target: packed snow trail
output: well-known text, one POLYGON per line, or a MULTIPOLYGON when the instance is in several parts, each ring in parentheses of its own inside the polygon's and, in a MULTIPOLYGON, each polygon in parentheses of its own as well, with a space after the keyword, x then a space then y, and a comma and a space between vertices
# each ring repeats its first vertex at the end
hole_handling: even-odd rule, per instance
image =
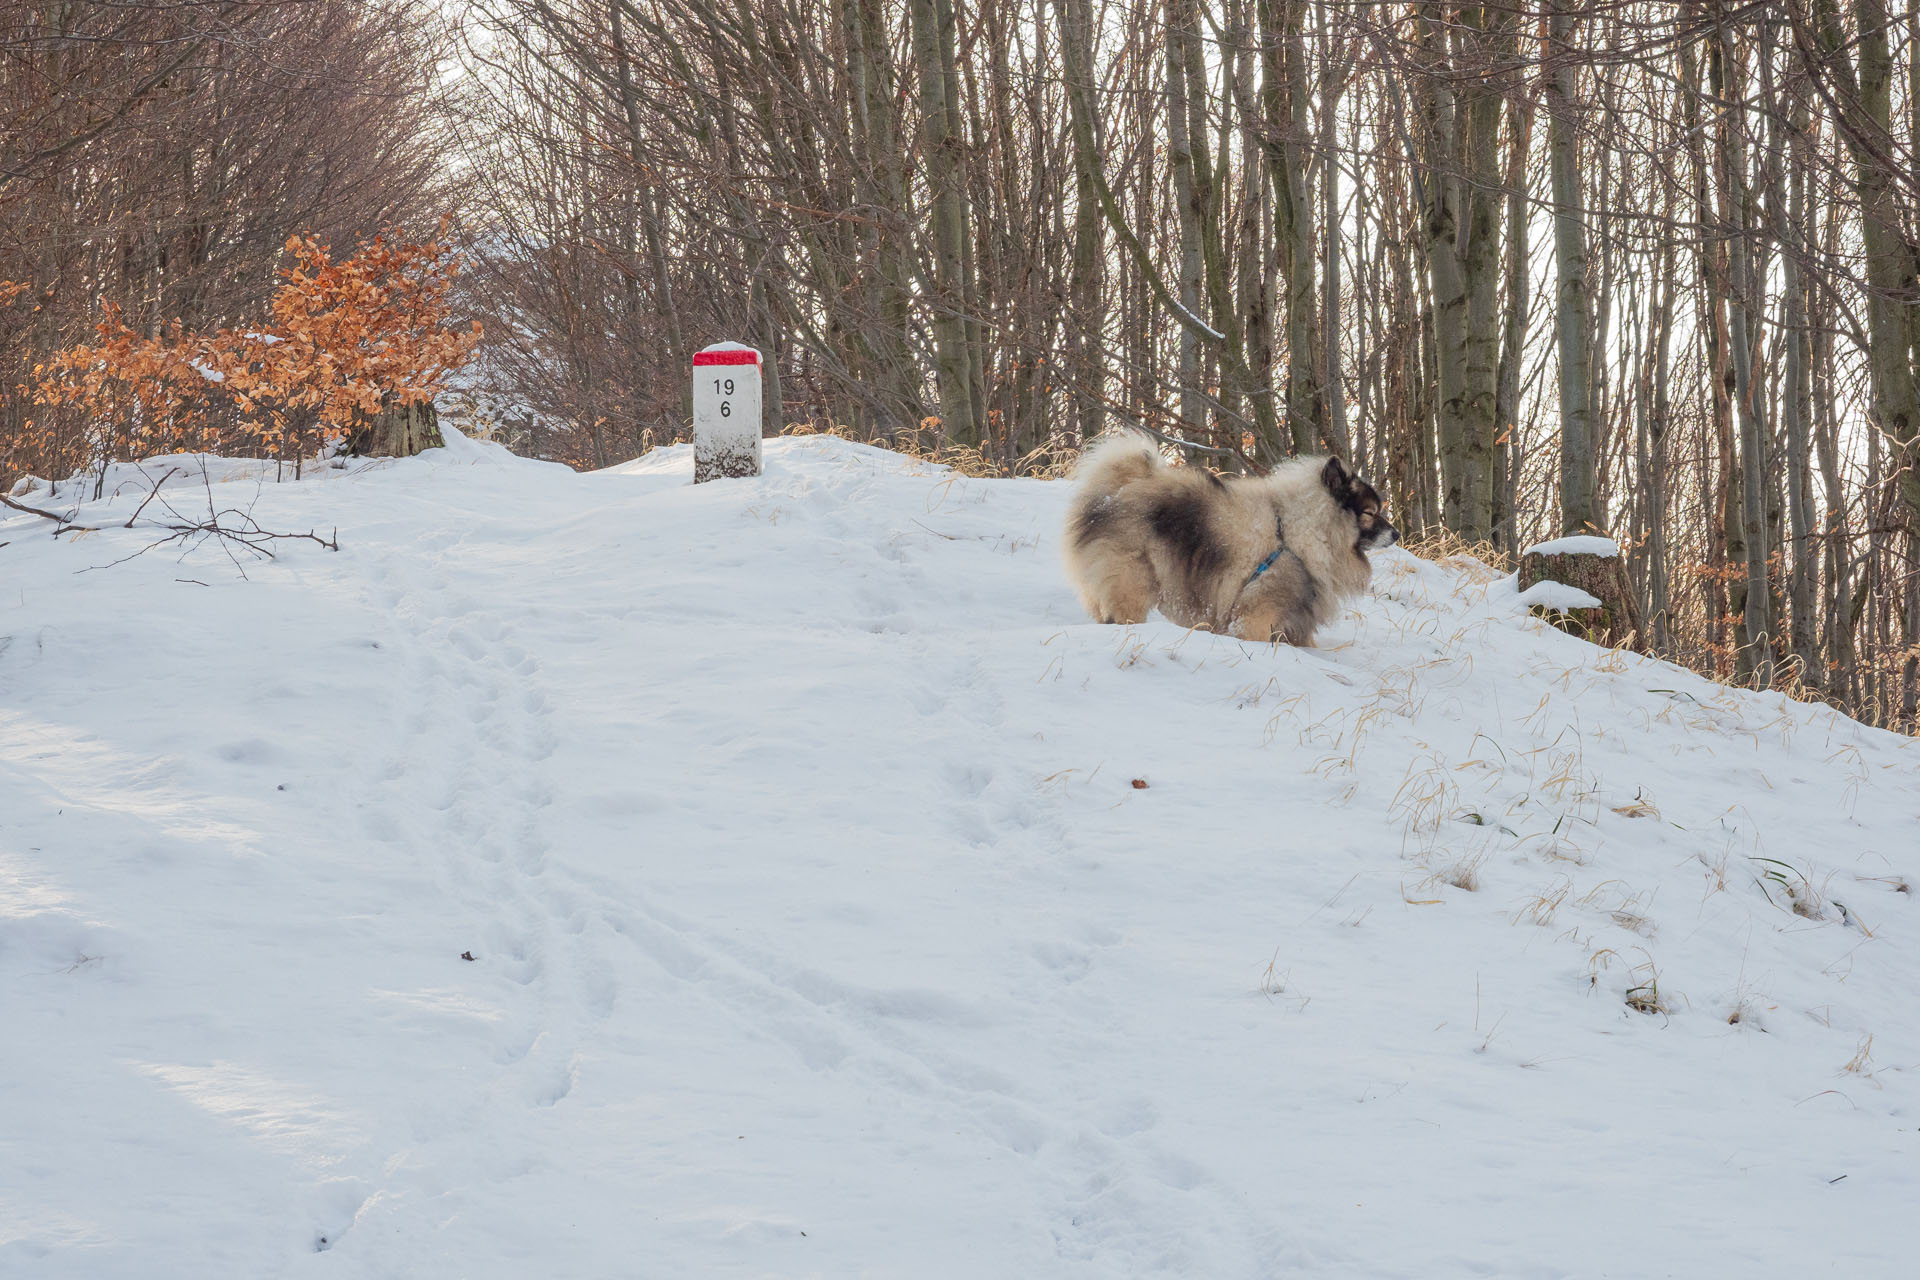
POLYGON ((1668 665, 1592 648, 1526 617, 1509 578, 1382 552, 1372 594, 1307 651, 1085 621, 1057 564, 1065 484, 979 480, 832 438, 768 441, 766 477, 693 487, 684 447, 584 477, 460 439, 427 457, 258 487, 251 463, 209 465, 266 528, 339 528, 340 552, 296 544, 240 572, 214 547, 105 566, 153 539, 119 528, 149 487, 128 467, 85 513, 103 532, 54 540, 28 516, 0 524, 0 1276, 1344 1276, 1905 1275, 1904 1213, 1920 1195, 1914 1066, 1920 1062, 1920 748, 1818 708, 1721 689, 1668 665))

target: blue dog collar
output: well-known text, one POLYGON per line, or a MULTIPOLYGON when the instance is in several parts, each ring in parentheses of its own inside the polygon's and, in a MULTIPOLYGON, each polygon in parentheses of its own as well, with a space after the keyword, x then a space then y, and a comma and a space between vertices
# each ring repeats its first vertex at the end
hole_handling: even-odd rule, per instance
POLYGON ((1286 551, 1287 547, 1283 546, 1273 552, 1261 562, 1253 571, 1248 580, 1247 585, 1250 585, 1266 572, 1286 551))

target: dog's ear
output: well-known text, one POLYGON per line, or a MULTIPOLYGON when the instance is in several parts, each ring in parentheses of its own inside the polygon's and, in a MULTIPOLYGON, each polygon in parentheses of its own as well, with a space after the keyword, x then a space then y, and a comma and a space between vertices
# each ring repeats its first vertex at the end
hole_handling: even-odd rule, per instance
POLYGON ((1350 486, 1350 477, 1340 457, 1335 455, 1329 457, 1321 473, 1322 484, 1331 492, 1337 495, 1344 494, 1350 486))

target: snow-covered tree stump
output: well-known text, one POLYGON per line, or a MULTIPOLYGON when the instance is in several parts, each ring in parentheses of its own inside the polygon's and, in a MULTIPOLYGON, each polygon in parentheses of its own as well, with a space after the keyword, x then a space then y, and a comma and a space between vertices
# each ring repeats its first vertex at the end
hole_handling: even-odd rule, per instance
POLYGON ((1617 543, 1605 537, 1573 536, 1535 545, 1522 553, 1518 583, 1522 602, 1561 629, 1611 648, 1629 642, 1638 652, 1645 649, 1644 630, 1617 543))
POLYGON ((693 416, 695 455, 694 483, 700 483, 715 479, 761 475, 762 466, 761 352, 740 344, 728 342, 708 347, 693 355, 693 416))

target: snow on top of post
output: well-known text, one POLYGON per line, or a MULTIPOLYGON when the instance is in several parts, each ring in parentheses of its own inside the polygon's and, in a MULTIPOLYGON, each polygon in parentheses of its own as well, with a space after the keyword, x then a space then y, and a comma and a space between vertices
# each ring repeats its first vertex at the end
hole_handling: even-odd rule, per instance
POLYGON ((1518 603, 1526 607, 1541 607, 1557 610, 1601 607, 1602 601, 1582 589, 1550 580, 1542 580, 1517 595, 1518 603))
POLYGON ((715 364, 752 364, 757 366, 762 363, 762 354, 758 349, 739 343, 729 341, 711 345, 702 349, 693 356, 693 364, 697 366, 715 364))
POLYGON ((1565 537, 1536 544, 1525 549, 1524 555, 1558 555, 1581 554, 1602 557, 1616 557, 1620 554, 1618 544, 1610 538, 1587 535, 1565 537))

